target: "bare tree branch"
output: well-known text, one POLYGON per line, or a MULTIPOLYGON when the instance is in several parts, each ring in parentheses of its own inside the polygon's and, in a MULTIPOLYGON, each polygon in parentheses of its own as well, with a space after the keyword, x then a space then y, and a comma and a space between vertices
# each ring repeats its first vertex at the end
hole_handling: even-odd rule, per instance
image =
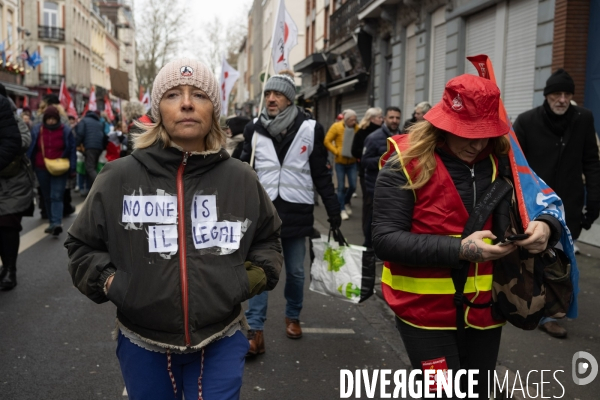
POLYGON ((186 16, 185 11, 178 0, 146 0, 140 13, 141 17, 136 25, 136 74, 140 85, 150 91, 154 79, 159 71, 178 51, 183 39, 180 34, 180 28, 185 22, 186 16))
POLYGON ((234 66, 236 65, 240 46, 247 34, 248 13, 252 1, 248 1, 240 10, 237 16, 227 23, 223 23, 218 17, 209 21, 203 25, 195 42, 201 45, 191 46, 196 50, 203 62, 207 64, 215 75, 220 68, 223 54, 229 63, 234 66))

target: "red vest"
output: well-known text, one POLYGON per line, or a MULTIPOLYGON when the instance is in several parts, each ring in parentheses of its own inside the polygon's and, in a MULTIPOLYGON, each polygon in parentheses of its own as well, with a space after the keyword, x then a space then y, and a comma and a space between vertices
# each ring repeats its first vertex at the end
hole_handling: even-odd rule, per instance
MULTIPOLYGON (((449 267, 411 267, 385 261, 382 277, 382 290, 386 301, 398 317, 405 322, 414 326, 427 329, 456 329, 456 309, 452 300, 455 292, 449 267)), ((437 167, 427 184, 423 187, 414 191, 415 199, 411 232, 421 234, 460 236, 469 216, 449 173, 439 156, 435 154, 437 167)), ((490 303, 492 296, 493 261, 481 263, 471 263, 464 292, 466 297, 473 303, 490 303)), ((504 321, 492 319, 491 308, 478 309, 465 306, 465 326, 481 329, 487 329, 503 325, 504 321)), ((401 155, 408 147, 409 135, 397 135, 388 139, 388 151, 381 157, 380 166, 384 165, 388 158, 395 153, 401 155)), ((402 166, 406 175, 414 169, 414 162, 402 166)), ((494 163, 493 181, 496 177, 497 159, 491 157, 494 163)), ((484 226, 484 229, 492 229, 491 216, 484 226)))

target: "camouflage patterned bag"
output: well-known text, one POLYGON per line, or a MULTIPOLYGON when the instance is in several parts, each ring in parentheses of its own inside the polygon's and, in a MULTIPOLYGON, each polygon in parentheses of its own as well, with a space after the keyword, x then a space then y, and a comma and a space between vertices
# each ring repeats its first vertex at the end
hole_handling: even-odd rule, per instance
MULTIPOLYGON (((494 271, 492 293, 493 299, 492 314, 495 319, 505 319, 512 324, 524 330, 534 330, 543 317, 563 318, 568 310, 572 296, 573 290, 570 278, 571 267, 568 259, 562 250, 555 248, 548 248, 544 252, 533 255, 521 248, 505 257, 494 262, 494 271)), ((509 208, 510 222, 503 236, 522 233, 522 225, 518 218, 518 212, 513 190, 509 208)))
POLYGON ((523 251, 516 251, 501 259, 495 261, 492 292, 493 299, 492 314, 495 319, 505 319, 512 324, 524 330, 532 330, 536 328, 540 320, 544 317, 563 318, 568 310, 573 289, 570 281, 570 265, 566 256, 560 249, 550 248, 543 252, 532 256, 523 251))

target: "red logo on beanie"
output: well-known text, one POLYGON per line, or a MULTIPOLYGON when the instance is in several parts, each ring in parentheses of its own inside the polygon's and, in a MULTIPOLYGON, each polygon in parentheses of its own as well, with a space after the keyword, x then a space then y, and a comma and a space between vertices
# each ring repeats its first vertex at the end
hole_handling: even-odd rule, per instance
POLYGON ((189 66, 182 66, 180 70, 182 76, 187 77, 192 76, 193 74, 193 68, 189 66))
POLYGON ((460 94, 456 94, 458 95, 453 99, 452 109, 457 112, 462 110, 463 108, 463 103, 460 94))

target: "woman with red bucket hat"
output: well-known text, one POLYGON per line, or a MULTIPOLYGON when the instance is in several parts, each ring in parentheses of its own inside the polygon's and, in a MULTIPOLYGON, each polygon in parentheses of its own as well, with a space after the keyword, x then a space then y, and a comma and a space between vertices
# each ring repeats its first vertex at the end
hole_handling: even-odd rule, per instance
POLYGON ((446 85, 442 100, 424 116, 425 120, 414 125, 407 135, 400 135, 390 139, 390 151, 384 156, 385 164, 378 176, 374 197, 373 246, 378 257, 386 261, 382 276, 382 289, 385 299, 396 315, 397 327, 403 340, 413 368, 442 370, 479 369, 475 391, 482 398, 488 398, 487 372, 495 369, 504 320, 493 319, 491 307, 464 307, 464 328, 457 329, 457 309, 454 302, 455 290, 451 272, 468 263, 469 272, 463 295, 475 305, 490 303, 492 296, 493 261, 507 255, 520 246, 532 253, 538 253, 559 241, 562 230, 559 220, 546 214, 531 222, 525 232, 529 238, 505 245, 493 244, 504 228, 494 216, 489 217, 482 230, 461 238, 466 223, 475 205, 496 178, 512 177, 509 166, 505 162, 511 144, 506 136, 510 127, 499 118, 500 91, 492 81, 472 75, 461 75, 449 81, 446 85), (458 352, 461 341, 466 344, 466 351, 458 352))

